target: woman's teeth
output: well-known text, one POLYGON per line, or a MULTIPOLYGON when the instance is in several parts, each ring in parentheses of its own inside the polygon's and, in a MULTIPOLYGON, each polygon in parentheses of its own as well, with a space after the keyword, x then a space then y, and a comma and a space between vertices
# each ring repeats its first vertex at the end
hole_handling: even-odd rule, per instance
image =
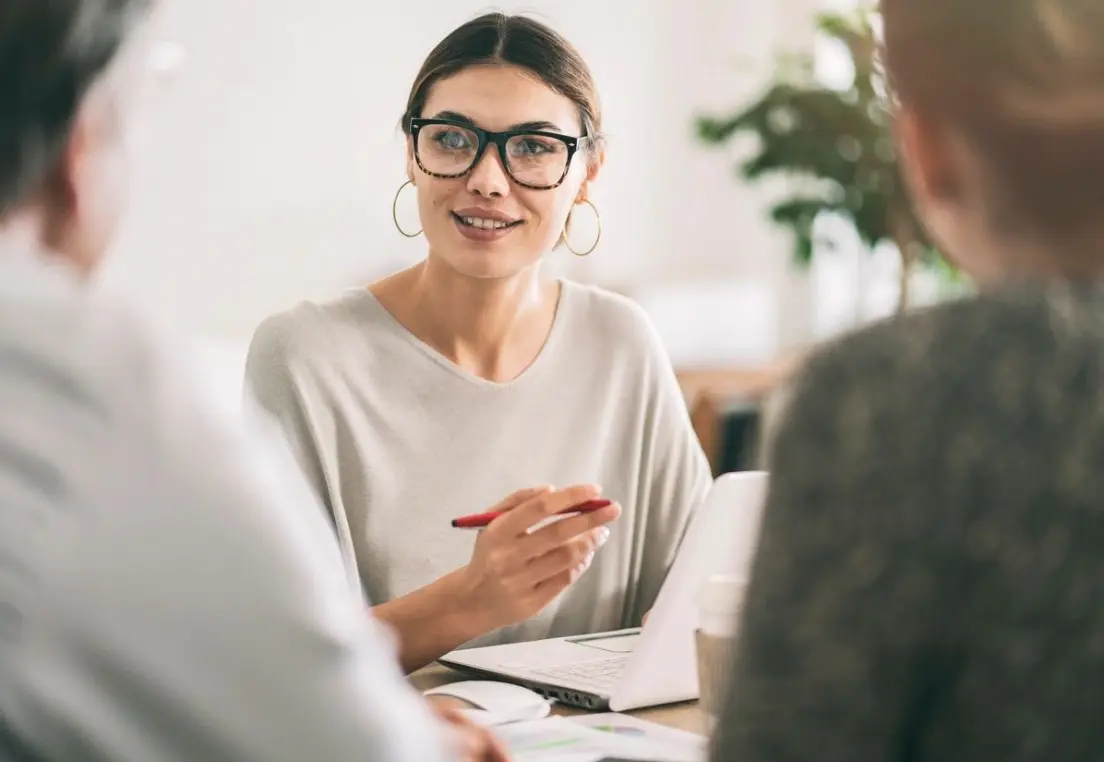
POLYGON ((461 221, 465 224, 471 227, 483 229, 499 229, 511 226, 515 222, 505 222, 500 220, 496 220, 473 217, 460 217, 461 221))

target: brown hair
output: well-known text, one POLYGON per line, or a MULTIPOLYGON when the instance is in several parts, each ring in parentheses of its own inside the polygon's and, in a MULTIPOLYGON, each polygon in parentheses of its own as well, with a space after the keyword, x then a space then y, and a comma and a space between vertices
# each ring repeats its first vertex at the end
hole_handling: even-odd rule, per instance
POLYGON ((529 71, 554 90, 572 101, 577 106, 585 137, 590 137, 588 148, 598 148, 601 140, 601 108, 593 78, 587 65, 576 49, 562 36, 544 24, 526 16, 488 13, 463 24, 448 35, 429 53, 415 79, 402 120, 402 130, 409 135, 410 119, 420 117, 430 90, 436 82, 474 66, 489 65, 512 65, 529 71))
POLYGON ((1104 211, 1104 3, 1099 0, 882 0, 885 63, 895 96, 923 116, 955 126, 973 141, 992 179, 993 207, 1004 226, 1025 225, 1048 236, 1079 235, 1104 211))

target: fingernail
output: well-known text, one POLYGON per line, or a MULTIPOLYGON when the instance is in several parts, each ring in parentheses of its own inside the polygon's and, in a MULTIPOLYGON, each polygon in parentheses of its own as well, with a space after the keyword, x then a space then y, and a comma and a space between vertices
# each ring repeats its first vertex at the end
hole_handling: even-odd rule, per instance
POLYGON ((604 545, 608 540, 610 536, 611 532, 609 528, 604 526, 599 529, 598 544, 600 546, 604 545))

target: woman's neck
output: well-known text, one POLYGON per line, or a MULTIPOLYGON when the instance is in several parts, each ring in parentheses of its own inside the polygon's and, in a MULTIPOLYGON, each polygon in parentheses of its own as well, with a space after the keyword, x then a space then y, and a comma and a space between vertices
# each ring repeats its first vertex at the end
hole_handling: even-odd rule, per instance
POLYGON ((546 342, 555 317, 559 295, 559 284, 542 280, 538 265, 509 278, 484 279, 465 276, 431 257, 418 265, 380 284, 372 290, 388 310, 417 337, 466 371, 492 381, 505 382, 516 378, 535 360, 546 342))

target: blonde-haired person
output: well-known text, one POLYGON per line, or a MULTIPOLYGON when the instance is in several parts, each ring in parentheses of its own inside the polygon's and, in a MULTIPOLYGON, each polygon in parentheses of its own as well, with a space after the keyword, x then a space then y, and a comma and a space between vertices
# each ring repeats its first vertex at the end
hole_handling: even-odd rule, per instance
POLYGON ((416 194, 427 255, 418 265, 326 304, 305 304, 262 323, 251 345, 247 373, 251 392, 281 423, 320 495, 380 617, 400 631, 404 664, 412 670, 463 644, 525 640, 638 625, 657 594, 693 510, 712 482, 672 368, 656 332, 638 305, 603 290, 543 275, 541 261, 561 240, 581 255, 597 246, 568 225, 569 215, 596 214, 588 194, 604 160, 601 112, 594 82, 580 54, 557 33, 532 18, 492 13, 463 24, 433 48, 417 76, 401 121, 407 140, 407 182, 399 191, 416 194), (527 536, 526 529, 544 515, 599 494, 615 504, 527 536), (450 518, 495 506, 515 514, 477 535, 450 528, 450 518))
POLYGON ((1085 0, 882 0, 886 61, 895 94, 898 147, 914 201, 941 249, 978 280, 980 296, 874 326, 825 349, 809 362, 787 405, 772 455, 772 485, 746 607, 728 704, 720 719, 713 758, 754 762, 1097 760, 1104 748, 1104 699, 1095 688, 1104 676, 1104 290, 1104 3, 1085 0))

